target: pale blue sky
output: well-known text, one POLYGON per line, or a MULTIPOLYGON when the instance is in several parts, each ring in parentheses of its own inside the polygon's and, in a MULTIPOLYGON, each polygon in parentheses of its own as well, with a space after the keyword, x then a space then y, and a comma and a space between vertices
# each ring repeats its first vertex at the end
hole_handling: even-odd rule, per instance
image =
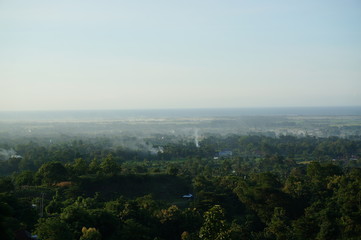
POLYGON ((361 106, 361 1, 357 0, 250 1, 232 0, 216 1, 208 0, 158 1, 118 1, 64 0, 60 1, 38 0, 0 0, 0 110, 43 110, 185 108, 324 106, 361 106))

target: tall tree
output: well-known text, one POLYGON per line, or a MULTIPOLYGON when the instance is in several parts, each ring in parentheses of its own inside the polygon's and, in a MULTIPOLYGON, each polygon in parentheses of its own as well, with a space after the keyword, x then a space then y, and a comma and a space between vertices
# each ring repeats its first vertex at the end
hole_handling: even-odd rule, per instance
POLYGON ((224 210, 219 205, 215 205, 208 211, 204 213, 204 222, 199 232, 199 236, 201 240, 224 240, 229 239, 229 237, 226 225, 224 210))
POLYGON ((36 178, 40 180, 43 183, 50 185, 67 179, 67 171, 63 164, 59 162, 49 162, 44 164, 43 164, 36 174, 36 178))
POLYGON ((116 162, 111 154, 110 153, 107 157, 103 158, 101 163, 100 164, 100 168, 102 172, 102 173, 111 175, 115 175, 119 174, 121 169, 119 165, 116 162))

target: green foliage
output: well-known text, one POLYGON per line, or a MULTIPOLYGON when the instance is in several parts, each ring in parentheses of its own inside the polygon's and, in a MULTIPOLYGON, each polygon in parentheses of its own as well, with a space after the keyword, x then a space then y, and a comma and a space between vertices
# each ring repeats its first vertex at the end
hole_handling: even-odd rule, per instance
POLYGON ((293 237, 292 230, 290 226, 290 222, 286 214, 284 209, 280 207, 276 207, 275 209, 274 207, 274 213, 270 221, 265 229, 265 235, 278 240, 291 240, 293 237))
POLYGON ((336 185, 334 194, 333 198, 339 209, 340 213, 340 219, 339 217, 340 226, 343 238, 348 239, 354 239, 355 236, 361 232, 361 173, 361 169, 354 169, 344 176, 343 176, 333 180, 332 185, 336 185))
POLYGON ((59 193, 60 192, 56 191, 56 195, 52 197, 54 198, 48 203, 48 204, 45 208, 47 214, 51 215, 52 214, 56 214, 56 213, 60 214, 62 209, 64 205, 60 198, 59 193))
POLYGON ((11 239, 15 230, 24 229, 37 233, 41 239, 151 239, 171 240, 228 239, 358 239, 361 228, 361 209, 360 200, 361 172, 357 161, 351 159, 360 157, 361 143, 358 139, 323 138, 282 136, 275 138, 260 136, 206 136, 199 148, 186 141, 165 143, 158 139, 164 151, 154 155, 148 155, 132 150, 111 146, 111 140, 103 139, 98 142, 74 140, 66 144, 41 145, 33 143, 19 145, 17 149, 26 160, 0 162, 1 172, 6 174, 23 169, 33 169, 36 173, 27 170, 14 173, 7 177, 0 178, 0 239, 11 239), (40 192, 44 192, 45 218, 39 218, 40 192), (234 154, 225 158, 214 158, 218 152, 229 148, 234 154), (192 192, 194 198, 186 199, 181 196, 192 192), (30 207, 32 202, 37 204, 37 208, 30 207), (45 185, 35 186, 41 182, 45 185))
POLYGON ((69 226, 69 228, 74 236, 77 238, 81 237, 80 236, 80 231, 84 226, 87 227, 92 226, 92 219, 90 213, 85 209, 81 207, 79 207, 74 204, 69 206, 65 207, 60 215, 60 219, 69 226))
POLYGON ((179 169, 175 166, 169 166, 167 170, 167 171, 170 175, 174 175, 174 176, 178 174, 179 173, 179 169))
POLYGON ((74 175, 77 176, 83 175, 88 173, 89 169, 88 170, 89 166, 88 163, 82 158, 76 158, 71 166, 71 169, 74 175))
POLYGON ((46 240, 56 240, 73 239, 73 235, 70 229, 66 223, 60 219, 56 217, 52 218, 41 218, 36 226, 35 233, 38 235, 39 239, 46 240))
POLYGON ((89 172, 95 174, 93 173, 97 173, 99 170, 100 169, 98 160, 96 159, 98 158, 93 158, 89 165, 89 172))
POLYGON ((225 219, 224 211, 219 205, 215 205, 208 211, 204 213, 204 222, 199 232, 199 236, 201 240, 224 240, 229 239, 229 235, 228 230, 225 219))
POLYGON ((327 180, 326 178, 331 176, 338 175, 342 175, 342 169, 339 167, 335 165, 331 164, 322 164, 318 162, 311 162, 307 167, 307 175, 314 181, 323 181, 327 180))
POLYGON ((112 155, 109 154, 106 158, 102 159, 102 161, 99 166, 102 173, 110 175, 116 175, 120 173, 121 169, 119 165, 117 164, 112 155))
POLYGON ((277 207, 282 207, 286 209, 290 209, 292 200, 290 196, 283 192, 281 188, 282 186, 281 184, 273 174, 268 173, 254 174, 249 180, 240 180, 237 187, 236 186, 235 191, 239 198, 244 204, 257 213, 261 220, 265 223, 269 222, 271 218, 273 213, 273 209, 277 207))
POLYGON ((116 199, 115 200, 109 201, 104 204, 104 209, 109 212, 113 214, 115 216, 119 216, 119 212, 120 213, 123 211, 126 200, 122 197, 116 199))
POLYGON ((27 171, 23 171, 15 176, 14 179, 14 181, 15 185, 20 186, 29 185, 33 185, 34 183, 34 179, 35 175, 34 172, 33 172, 29 170, 25 170, 27 171))
POLYGON ((36 174, 36 178, 40 180, 42 183, 50 185, 59 182, 63 181, 67 179, 67 171, 63 164, 59 162, 49 162, 44 164, 43 164, 36 174))

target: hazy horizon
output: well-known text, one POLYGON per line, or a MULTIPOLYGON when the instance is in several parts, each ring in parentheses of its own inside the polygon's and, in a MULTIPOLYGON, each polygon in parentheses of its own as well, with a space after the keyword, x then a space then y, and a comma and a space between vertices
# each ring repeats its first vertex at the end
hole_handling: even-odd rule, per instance
POLYGON ((294 2, 277 0, 269 2, 251 1, 150 1, 69 1, 44 1, 6 0, 0 2, 0 81, 2 91, 0 95, 0 111, 41 111, 161 109, 201 109, 323 107, 361 106, 361 2, 356 0, 344 1, 300 1, 294 2))
POLYGON ((85 109, 43 109, 35 110, 37 109, 19 110, 15 109, 7 110, 0 110, 0 112, 60 112, 83 112, 120 111, 186 111, 191 110, 189 111, 206 110, 227 110, 225 111, 239 110, 288 110, 292 109, 297 111, 299 109, 303 110, 308 109, 339 109, 337 110, 344 109, 361 109, 361 104, 356 105, 339 105, 309 106, 269 106, 263 107, 265 106, 245 107, 194 107, 164 108, 120 108, 116 109, 116 108, 110 109, 112 108, 106 109, 108 108, 100 109, 93 108, 85 109))
POLYGON ((75 110, 25 111, 0 111, 0 122, 23 121, 27 122, 36 121, 73 121, 77 122, 86 121, 109 121, 147 119, 145 120, 183 119, 222 119, 233 119, 243 117, 285 117, 289 116, 320 117, 334 117, 339 116, 343 117, 352 116, 359 118, 361 115, 361 106, 351 106, 347 107, 299 107, 247 108, 206 108, 172 109, 129 109, 107 110, 75 110))

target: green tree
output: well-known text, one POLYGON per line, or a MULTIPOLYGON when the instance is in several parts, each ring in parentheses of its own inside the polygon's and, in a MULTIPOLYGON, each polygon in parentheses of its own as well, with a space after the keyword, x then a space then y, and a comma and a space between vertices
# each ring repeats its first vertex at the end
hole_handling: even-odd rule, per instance
POLYGON ((110 153, 107 157, 103 158, 101 163, 100 164, 100 168, 102 172, 102 173, 111 175, 115 175, 119 174, 121 169, 119 165, 116 162, 111 154, 110 153))
POLYGON ((46 212, 49 214, 51 214, 60 213, 63 206, 63 204, 60 198, 59 192, 57 190, 56 193, 53 197, 51 201, 49 203, 45 208, 46 212))
POLYGON ((67 178, 67 171, 63 164, 59 162, 50 162, 43 164, 36 174, 36 178, 40 179, 41 182, 49 185, 66 180, 67 178))
POLYGON ((36 234, 38 235, 39 239, 46 240, 56 240, 73 239, 73 235, 69 228, 67 224, 58 218, 54 217, 56 218, 41 218, 36 226, 35 231, 36 234))
POLYGON ((92 158, 94 159, 90 162, 89 167, 89 172, 95 174, 93 173, 97 173, 100 169, 99 162, 97 159, 98 158, 92 158))
POLYGON ((228 230, 226 226, 224 211, 219 205, 215 205, 208 211, 204 213, 204 222, 199 232, 199 236, 201 240, 228 240, 229 238, 228 230))
POLYGON ((287 217, 284 209, 280 207, 276 207, 274 210, 274 213, 272 217, 270 222, 267 224, 267 228, 265 230, 266 235, 269 236, 273 237, 277 240, 288 240, 292 239, 292 235, 290 226, 289 225, 289 221, 287 217))
POLYGON ((87 226, 92 226, 92 219, 88 211, 85 209, 81 207, 76 206, 73 204, 63 209, 63 210, 60 216, 60 219, 66 223, 67 223, 73 234, 76 238, 80 238, 81 232, 82 227, 87 226))
POLYGON ((341 216, 339 220, 342 233, 342 237, 345 239, 357 239, 361 231, 361 169, 356 168, 351 171, 345 176, 340 177, 336 178, 336 184, 333 198, 337 204, 337 208, 339 209, 341 216))
POLYGON ((236 186, 235 191, 241 201, 248 207, 256 212, 258 216, 265 224, 270 221, 272 216, 274 212, 274 207, 281 207, 287 210, 291 208, 291 204, 292 200, 290 196, 282 191, 281 190, 282 185, 274 174, 266 173, 252 175, 250 180, 240 180, 237 187, 236 186))
POLYGON ((15 176, 14 181, 17 186, 32 185, 34 184, 34 172, 27 170, 26 171, 22 171, 22 172, 15 176))
POLYGON ((82 158, 76 158, 74 161, 73 165, 71 167, 73 174, 79 175, 83 175, 87 173, 89 167, 87 162, 82 158))
POLYGON ((177 166, 171 165, 169 167, 168 165, 167 172, 169 174, 175 176, 179 173, 179 170, 177 166))

